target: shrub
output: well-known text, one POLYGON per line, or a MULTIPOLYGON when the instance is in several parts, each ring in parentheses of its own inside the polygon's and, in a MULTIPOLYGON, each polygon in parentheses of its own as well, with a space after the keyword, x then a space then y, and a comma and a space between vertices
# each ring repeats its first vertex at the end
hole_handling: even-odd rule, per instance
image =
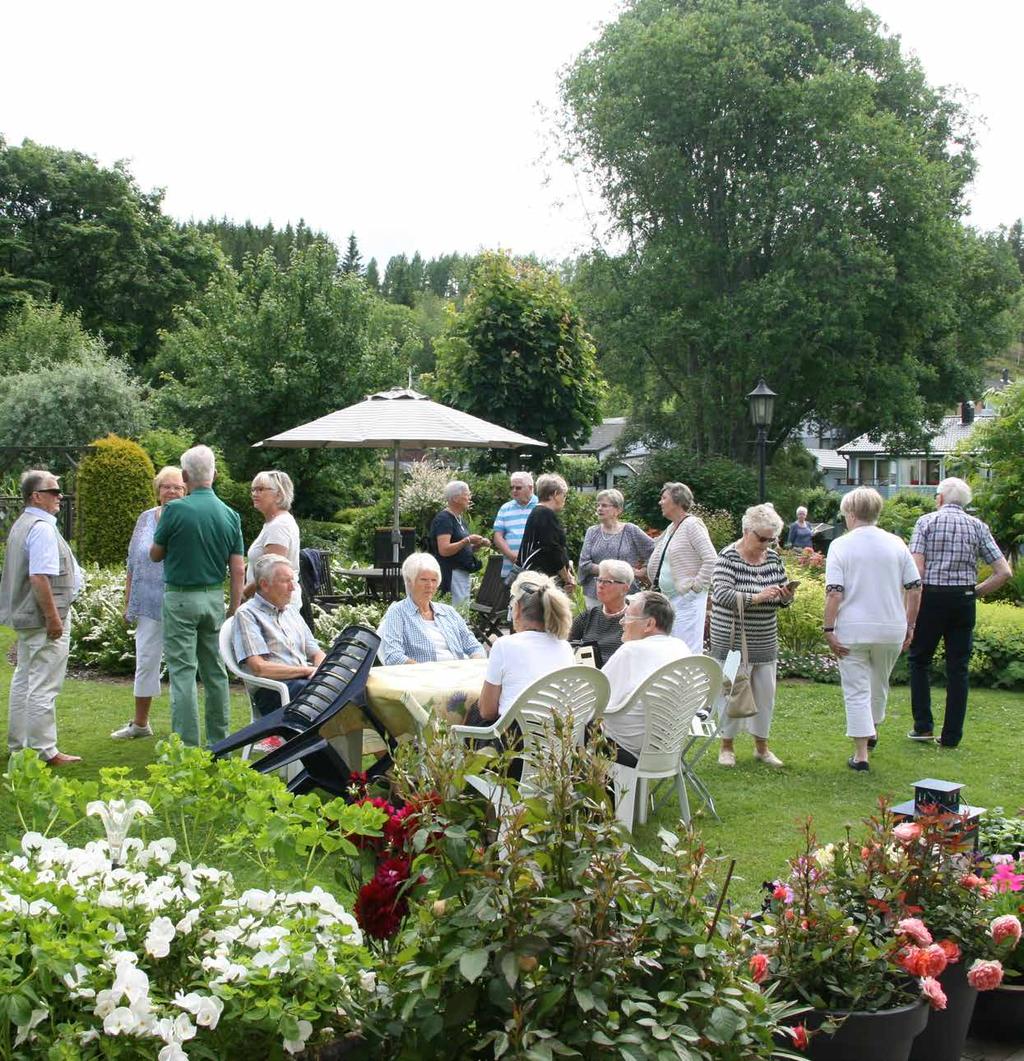
POLYGON ((916 521, 922 515, 935 510, 934 496, 910 491, 900 491, 886 500, 877 526, 899 536, 909 542, 916 521))
POLYGON ((77 545, 80 559, 106 566, 123 562, 134 527, 140 514, 155 503, 153 480, 155 473, 152 462, 146 453, 137 443, 112 435, 94 442, 96 449, 81 460, 77 476, 77 545))
POLYGON ((176 432, 163 428, 156 428, 145 432, 139 437, 139 443, 148 454, 157 470, 169 465, 179 466, 181 454, 191 447, 193 443, 190 435, 176 432))
POLYGON ((825 648, 822 631, 825 597, 824 583, 814 579, 806 579, 803 574, 792 576, 803 580, 796 591, 793 602, 788 608, 780 608, 778 614, 779 647, 796 656, 802 656, 823 654, 825 648))
POLYGON ((838 520, 842 495, 838 492, 819 486, 808 491, 804 496, 802 503, 808 510, 808 519, 814 523, 833 523, 838 520))
POLYGON ((421 460, 412 463, 400 491, 400 509, 402 525, 414 527, 418 538, 425 536, 435 515, 444 508, 446 503, 444 493, 446 485, 451 481, 464 478, 460 472, 441 461, 421 460))
POLYGON ((379 626, 387 606, 384 602, 369 601, 363 604, 341 605, 329 613, 314 604, 314 635, 319 644, 325 648, 331 645, 341 631, 350 625, 355 624, 375 629, 379 626))
POLYGON ((565 478, 571 488, 594 487, 599 468, 599 461, 593 456, 568 456, 562 455, 557 458, 555 463, 557 472, 565 478))
POLYGON ((705 523, 714 547, 719 552, 737 539, 737 523, 729 512, 724 510, 708 510, 699 505, 695 505, 692 512, 705 523))
POLYGON ((340 523, 307 519, 297 519, 300 532, 300 542, 301 548, 322 549, 335 556, 342 551, 348 539, 351 528, 340 523))
POLYGON ((86 564, 84 571, 87 586, 72 605, 69 660, 70 665, 96 670, 107 675, 125 675, 135 673, 135 649, 134 638, 124 618, 125 598, 125 567, 103 569, 86 564))
POLYGON ((246 544, 251 543, 263 528, 264 521, 263 516, 253 507, 249 481, 244 483, 233 480, 218 461, 218 468, 213 488, 218 497, 226 504, 237 512, 240 516, 243 540, 246 544))

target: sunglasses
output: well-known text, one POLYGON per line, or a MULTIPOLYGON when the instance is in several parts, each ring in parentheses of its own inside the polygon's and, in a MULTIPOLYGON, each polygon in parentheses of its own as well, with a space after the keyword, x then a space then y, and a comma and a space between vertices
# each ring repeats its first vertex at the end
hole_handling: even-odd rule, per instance
POLYGON ((774 536, 770 536, 766 537, 755 533, 755 535, 760 543, 765 544, 769 543, 774 540, 774 536))
POLYGON ((42 488, 35 491, 37 493, 51 494, 57 496, 63 496, 63 491, 59 488, 42 488))

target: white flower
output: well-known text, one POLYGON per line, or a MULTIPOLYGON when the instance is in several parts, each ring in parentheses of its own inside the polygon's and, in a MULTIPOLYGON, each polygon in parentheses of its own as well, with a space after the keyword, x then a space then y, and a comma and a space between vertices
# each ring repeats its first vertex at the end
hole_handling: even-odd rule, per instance
POLYGON ((187 934, 192 931, 201 916, 202 911, 198 908, 192 908, 175 924, 175 929, 178 933, 187 934))
POLYGON ((151 923, 144 944, 146 951, 152 956, 158 958, 166 957, 170 950, 170 944, 175 936, 175 925, 169 918, 161 916, 154 919, 151 923))
POLYGON ((35 831, 25 832, 22 838, 21 843, 22 850, 28 855, 43 848, 46 842, 46 838, 40 833, 35 831))
POLYGON ((132 1032, 135 1028, 138 1021, 130 1008, 122 1006, 114 1009, 103 1019, 103 1030, 108 1035, 114 1036, 132 1032))
POLYGON ((157 1055, 157 1061, 188 1061, 188 1055, 178 1042, 172 1042, 162 1048, 157 1055))
POLYGON ((177 841, 171 837, 166 837, 149 842, 143 852, 143 856, 162 866, 168 865, 177 848, 177 841))
POLYGON ((30 1034, 35 1027, 48 1016, 49 1011, 46 1009, 33 1009, 26 1024, 17 1025, 18 1031, 15 1041, 15 1047, 28 1040, 35 1039, 37 1036, 30 1034))
POLYGON ((99 1038, 99 1031, 95 1029, 90 1029, 79 1034, 79 1040, 80 1044, 85 1045, 99 1038))
POLYGON ((224 1008, 224 1003, 218 996, 203 996, 195 1013, 196 1022, 199 1026, 206 1027, 212 1030, 216 1028, 224 1008))
POLYGON ((989 861, 994 865, 1009 864, 1014 861, 1013 856, 1009 854, 994 854, 989 857, 989 861))
POLYGON ((112 862, 117 863, 121 861, 122 846, 126 837, 132 821, 136 814, 149 815, 153 813, 151 806, 144 801, 135 799, 129 802, 123 800, 93 801, 86 805, 86 815, 97 815, 101 818, 106 834, 112 862))
POLYGON ((174 1020, 174 1033, 175 1037, 179 1042, 186 1041, 193 1038, 196 1034, 196 1029, 189 1018, 188 1014, 182 1013, 177 1016, 174 1020))
POLYGON ((371 971, 360 970, 358 974, 360 986, 364 991, 373 992, 376 987, 376 976, 375 972, 371 971))
POLYGON ((119 988, 116 993, 108 988, 97 992, 93 1012, 99 1018, 104 1019, 113 1012, 121 998, 122 993, 119 988))
POLYGON ((300 1053, 304 1050, 306 1040, 311 1036, 313 1029, 312 1024, 306 1020, 298 1020, 298 1032, 299 1038, 292 1040, 284 1040, 282 1044, 284 1050, 289 1053, 294 1054, 300 1053))
POLYGON ((828 869, 833 865, 835 856, 835 846, 832 842, 817 849, 813 854, 814 859, 821 869, 828 869))
POLYGON ((112 922, 107 923, 107 929, 113 933, 113 942, 124 942, 128 938, 122 922, 112 922))

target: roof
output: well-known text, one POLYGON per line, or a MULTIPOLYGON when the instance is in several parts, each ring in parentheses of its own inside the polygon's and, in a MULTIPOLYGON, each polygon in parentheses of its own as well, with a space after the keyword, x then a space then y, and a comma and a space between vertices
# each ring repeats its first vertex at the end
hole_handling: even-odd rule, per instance
POLYGON ((606 418, 599 424, 594 427, 588 440, 573 452, 596 454, 615 445, 627 425, 627 418, 623 417, 606 418))
POLYGON ((847 469, 846 461, 838 451, 833 449, 808 448, 808 452, 813 456, 820 471, 831 471, 836 470, 845 472, 847 469))
MULTIPOLYGON (((996 416, 995 411, 987 408, 977 412, 974 422, 965 425, 959 415, 947 416, 942 418, 937 432, 932 436, 927 448, 923 446, 909 453, 926 453, 944 454, 952 452, 960 442, 969 437, 979 423, 996 416)), ((890 448, 866 433, 840 447, 836 453, 841 454, 890 454, 890 448)))

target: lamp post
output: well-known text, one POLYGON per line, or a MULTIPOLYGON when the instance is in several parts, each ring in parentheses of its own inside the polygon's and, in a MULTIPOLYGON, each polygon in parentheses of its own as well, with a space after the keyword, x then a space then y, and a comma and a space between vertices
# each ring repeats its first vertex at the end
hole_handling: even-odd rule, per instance
POLYGON ((774 402, 776 395, 768 386, 762 376, 754 390, 747 395, 749 403, 752 422, 757 430, 757 440, 759 463, 759 503, 764 503, 766 499, 766 457, 767 433, 772 421, 774 402))

